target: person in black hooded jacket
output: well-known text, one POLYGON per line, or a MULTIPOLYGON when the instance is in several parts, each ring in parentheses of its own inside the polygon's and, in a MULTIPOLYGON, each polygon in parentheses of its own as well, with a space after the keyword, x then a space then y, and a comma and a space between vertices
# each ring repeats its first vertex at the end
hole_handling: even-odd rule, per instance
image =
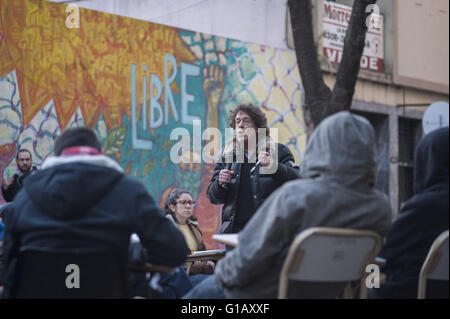
MULTIPOLYGON (((404 299, 417 298, 419 273, 434 240, 443 232, 449 228, 449 128, 445 127, 434 131, 424 136, 417 147, 415 155, 414 178, 414 196, 405 203, 392 226, 380 255, 387 261, 383 271, 387 277, 386 282, 378 288, 371 289, 368 297, 377 298, 394 299, 399 298, 404 299)), ((431 281, 427 286, 427 298, 449 298, 448 282, 431 281)))
MULTIPOLYGON (((189 251, 183 235, 158 207, 144 186, 140 183, 124 175, 121 167, 112 159, 101 154, 101 145, 93 130, 82 127, 67 130, 56 140, 54 150, 55 155, 45 160, 39 172, 29 177, 15 199, 13 212, 9 212, 6 220, 3 244, 4 256, 4 297, 9 298, 16 296, 14 289, 18 277, 15 273, 20 254, 28 252, 39 252, 53 254, 89 253, 100 256, 104 253, 111 252, 116 255, 119 265, 111 264, 106 268, 118 267, 125 270, 122 282, 125 286, 128 248, 131 234, 137 232, 143 246, 147 249, 150 263, 171 267, 175 267, 184 263, 189 251)), ((53 298, 63 298, 46 290, 52 285, 47 283, 32 298, 48 297, 53 298)), ((125 289, 119 294, 107 291, 97 297, 122 298, 128 297, 125 289)), ((83 299, 90 295, 81 295, 83 299)), ((40 265, 34 265, 38 270, 40 265)), ((39 278, 39 273, 33 278, 39 278)), ((82 267, 81 277, 84 271, 82 267)))

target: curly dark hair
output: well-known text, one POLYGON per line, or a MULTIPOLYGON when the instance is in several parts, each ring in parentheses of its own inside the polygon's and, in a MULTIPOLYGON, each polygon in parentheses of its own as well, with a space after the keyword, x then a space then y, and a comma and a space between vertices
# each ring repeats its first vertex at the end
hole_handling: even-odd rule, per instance
MULTIPOLYGON (((176 214, 170 209, 170 205, 176 205, 178 200, 182 194, 188 194, 192 197, 193 197, 191 193, 187 191, 179 189, 173 189, 167 198, 165 204, 164 209, 163 209, 166 215, 168 214, 171 215, 175 222, 178 223, 178 221, 176 217, 176 214)), ((197 219, 193 214, 192 216, 188 218, 192 221, 197 221, 197 219)))
POLYGON ((266 116, 260 107, 255 106, 251 104, 239 104, 237 107, 229 112, 228 121, 231 128, 235 129, 236 125, 235 120, 236 116, 239 112, 243 112, 249 115, 252 120, 254 124, 256 129, 261 128, 265 128, 267 137, 270 133, 269 130, 266 116))

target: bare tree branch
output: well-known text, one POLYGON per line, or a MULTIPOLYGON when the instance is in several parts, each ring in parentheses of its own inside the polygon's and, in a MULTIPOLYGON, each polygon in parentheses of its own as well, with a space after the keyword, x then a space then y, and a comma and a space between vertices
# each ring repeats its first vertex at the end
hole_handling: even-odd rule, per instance
POLYGON ((355 87, 360 67, 360 62, 364 47, 367 28, 366 23, 366 19, 369 14, 366 14, 366 10, 367 6, 376 2, 376 0, 356 0, 353 5, 351 17, 344 41, 344 47, 343 56, 338 69, 335 85, 332 92, 332 105, 338 107, 337 111, 344 109, 349 109, 351 106, 355 87))
POLYGON ((319 63, 314 40, 311 7, 311 0, 290 0, 288 1, 293 31, 296 54, 303 86, 305 90, 306 107, 309 109, 312 120, 315 126, 326 114, 322 114, 324 110, 321 105, 331 100, 331 90, 324 82, 319 63))
POLYGON ((366 13, 366 7, 371 4, 375 4, 376 0, 355 0, 353 5, 352 12, 344 43, 344 47, 342 59, 338 70, 334 87, 332 91, 328 88, 324 82, 314 42, 312 17, 311 0, 288 0, 290 14, 297 60, 302 81, 305 91, 306 109, 309 113, 314 126, 317 126, 322 119, 336 112, 350 108, 360 67, 360 62, 364 47, 365 35, 367 30, 366 19, 369 13, 366 13))

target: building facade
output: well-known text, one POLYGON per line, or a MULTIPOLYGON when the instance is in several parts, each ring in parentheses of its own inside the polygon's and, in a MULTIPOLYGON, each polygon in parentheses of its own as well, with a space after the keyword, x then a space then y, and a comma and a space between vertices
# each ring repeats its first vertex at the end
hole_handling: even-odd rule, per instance
MULTIPOLYGON (((272 0, 244 1, 172 0, 168 1, 144 0, 110 0, 58 1, 0 0, 0 169, 3 179, 15 172, 14 156, 19 148, 30 148, 37 166, 51 155, 55 138, 66 128, 84 125, 94 128, 104 145, 104 153, 117 160, 127 174, 141 181, 161 204, 174 187, 189 189, 197 201, 195 212, 205 233, 207 248, 215 248, 211 237, 220 226, 220 207, 210 204, 205 195, 213 168, 211 147, 215 151, 226 142, 227 113, 239 103, 252 103, 261 106, 267 115, 271 130, 278 140, 289 147, 300 164, 307 140, 304 116, 304 92, 292 44, 286 1, 272 0), (216 140, 210 138, 208 128, 217 128, 222 135, 216 140), (189 136, 188 148, 179 147, 182 136, 189 136)), ((390 196, 394 216, 403 201, 411 196, 414 147, 422 135, 422 116, 428 105, 436 101, 448 101, 448 0, 393 0, 381 0, 376 3, 383 22, 381 30, 372 31, 356 87, 352 109, 368 118, 376 130, 378 155, 378 188, 390 196)), ((330 86, 334 84, 339 56, 339 35, 345 34, 345 24, 352 1, 327 2, 313 1, 314 30, 325 82, 330 86)))

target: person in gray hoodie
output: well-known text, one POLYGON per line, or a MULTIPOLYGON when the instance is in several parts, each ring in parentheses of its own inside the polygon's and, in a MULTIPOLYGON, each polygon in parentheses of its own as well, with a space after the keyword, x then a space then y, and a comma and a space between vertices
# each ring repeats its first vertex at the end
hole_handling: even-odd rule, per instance
POLYGON ((306 148, 304 162, 304 178, 292 181, 285 184, 268 197, 238 236, 239 245, 222 259, 216 266, 215 275, 205 280, 188 293, 184 298, 276 298, 278 293, 279 277, 288 250, 296 235, 308 228, 320 226, 367 230, 375 231, 383 237, 388 233, 391 222, 391 207, 387 196, 374 188, 376 167, 375 156, 375 142, 374 131, 370 123, 363 117, 344 111, 335 114, 323 120, 313 133, 306 148))

